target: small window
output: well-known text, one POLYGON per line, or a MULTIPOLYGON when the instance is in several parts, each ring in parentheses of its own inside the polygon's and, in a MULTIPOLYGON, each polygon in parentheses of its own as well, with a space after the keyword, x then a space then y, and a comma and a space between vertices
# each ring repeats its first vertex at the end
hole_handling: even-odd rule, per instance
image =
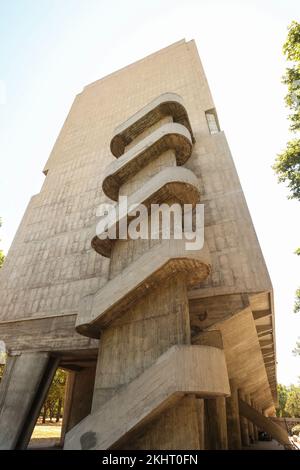
POLYGON ((210 133, 211 134, 215 134, 219 132, 220 132, 220 128, 217 115, 215 108, 214 108, 205 112, 206 117, 208 126, 210 133))

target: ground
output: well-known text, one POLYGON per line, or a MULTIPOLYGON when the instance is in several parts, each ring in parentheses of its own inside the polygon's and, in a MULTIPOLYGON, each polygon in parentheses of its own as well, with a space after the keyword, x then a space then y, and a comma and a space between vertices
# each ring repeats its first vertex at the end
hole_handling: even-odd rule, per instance
MULTIPOLYGON (((62 420, 58 423, 54 422, 52 423, 48 420, 44 425, 39 421, 35 427, 28 447, 31 449, 48 448, 56 448, 60 446, 60 440, 62 420)), ((270 441, 259 441, 249 447, 245 448, 245 450, 284 450, 284 447, 274 440, 270 441)))
POLYGON ((61 421, 58 423, 52 423, 48 421, 44 424, 38 422, 35 427, 28 447, 31 448, 39 448, 59 446, 60 442, 61 428, 61 421))
POLYGON ((244 448, 247 450, 284 450, 284 447, 275 440, 271 440, 273 441, 258 441, 253 444, 252 443, 250 447, 244 448))

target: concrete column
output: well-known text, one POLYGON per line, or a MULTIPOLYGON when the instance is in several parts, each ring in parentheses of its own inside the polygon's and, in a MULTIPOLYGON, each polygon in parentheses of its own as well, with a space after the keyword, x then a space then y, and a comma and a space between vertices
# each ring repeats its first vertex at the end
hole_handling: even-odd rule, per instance
POLYGON ((3 378, 0 385, 0 429, 2 430, 0 434, 0 450, 7 450, 25 448, 29 440, 44 399, 46 395, 56 368, 57 364, 50 360, 48 353, 40 352, 34 353, 25 353, 13 356, 9 356, 3 378))
POLYGON ((226 401, 225 397, 217 397, 219 398, 209 399, 205 400, 205 405, 207 441, 209 449, 214 450, 228 449, 227 431, 226 410, 226 401))
MULTIPOLYGON (((249 433, 248 426, 248 422, 246 418, 240 415, 240 423, 241 437, 241 441, 243 446, 249 446, 250 444, 249 433)), ((239 399, 245 401, 245 395, 243 391, 239 389, 238 392, 239 399)))
MULTIPOLYGON (((253 422, 249 420, 248 421, 249 438, 251 444, 252 443, 254 442, 254 429, 253 422)), ((245 401, 249 404, 247 405, 251 406, 251 398, 249 394, 245 395, 245 401)))
POLYGON ((62 424, 60 443, 62 447, 64 445, 65 435, 68 429, 68 427, 70 419, 72 403, 74 384, 75 384, 76 372, 74 371, 68 371, 67 376, 65 389, 64 400, 64 406, 62 424))
POLYGON ((128 439, 125 443, 114 448, 119 451, 122 450, 166 450, 200 450, 199 430, 198 399, 192 395, 186 395, 177 402, 159 415, 158 419, 156 419, 135 437, 128 439))
POLYGON ((50 387, 59 364, 59 357, 49 357, 47 364, 44 370, 43 375, 35 394, 34 400, 31 406, 27 419, 23 428, 20 436, 18 440, 17 449, 27 449, 27 447, 31 438, 35 425, 40 414, 41 409, 46 398, 50 387))
POLYGON ((202 399, 197 399, 196 402, 197 407, 198 423, 199 444, 199 449, 204 451, 205 447, 205 419, 204 400, 202 399))
MULTIPOLYGON (((253 423, 254 433, 254 440, 257 441, 258 441, 258 430, 257 425, 253 423)), ((252 402, 252 407, 255 409, 257 409, 255 402, 252 399, 251 404, 252 402)))
POLYGON ((64 434, 67 432, 90 413, 92 404, 92 400, 94 388, 96 366, 85 368, 77 372, 71 372, 70 380, 68 380, 67 389, 68 395, 65 408, 66 414, 64 417, 65 422, 62 431, 64 434))
POLYGON ((231 379, 230 382, 231 396, 226 398, 226 409, 227 423, 228 445, 228 449, 241 449, 242 445, 241 440, 240 417, 239 416, 238 391, 232 380, 231 379))

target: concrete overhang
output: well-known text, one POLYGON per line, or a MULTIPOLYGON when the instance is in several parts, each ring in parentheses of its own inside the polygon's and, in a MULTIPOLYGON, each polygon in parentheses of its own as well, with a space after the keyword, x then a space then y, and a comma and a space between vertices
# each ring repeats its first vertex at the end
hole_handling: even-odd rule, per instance
POLYGON ((110 145, 111 151, 114 156, 119 157, 125 152, 125 147, 131 143, 133 139, 134 139, 148 128, 152 126, 166 116, 172 116, 174 122, 181 124, 188 129, 192 137, 192 141, 195 141, 187 112, 184 106, 182 97, 175 93, 166 92, 157 97, 121 124, 116 128, 110 145))
POLYGON ((112 162, 108 167, 105 174, 102 185, 104 193, 110 198, 114 200, 118 199, 119 187, 140 171, 152 161, 157 158, 165 152, 169 150, 173 150, 175 154, 177 165, 183 165, 191 155, 192 151, 192 138, 188 129, 183 125, 175 123, 169 123, 161 126, 134 146, 118 159, 112 162))

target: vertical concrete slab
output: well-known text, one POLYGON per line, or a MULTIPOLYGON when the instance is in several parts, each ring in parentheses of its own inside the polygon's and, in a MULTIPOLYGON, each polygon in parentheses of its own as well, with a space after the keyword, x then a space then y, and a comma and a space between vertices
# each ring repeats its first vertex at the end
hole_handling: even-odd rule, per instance
POLYGON ((218 397, 218 398, 206 400, 205 404, 206 422, 207 440, 210 450, 222 450, 228 448, 227 429, 226 414, 226 401, 225 397, 218 397))
POLYGON ((231 396, 226 398, 226 409, 227 423, 228 445, 228 449, 235 449, 233 450, 241 449, 242 446, 241 441, 241 435, 240 422, 238 400, 238 391, 233 382, 234 381, 230 381, 231 396))
POLYGON ((128 440, 124 446, 118 448, 118 450, 148 450, 152 449, 159 450, 200 450, 199 434, 197 400, 195 396, 183 396, 179 402, 164 412, 149 425, 145 427, 141 433, 136 438, 128 440))
POLYGON ((204 451, 205 447, 205 414, 204 399, 197 399, 196 402, 197 411, 198 419, 198 424, 199 444, 199 449, 204 451))
POLYGON ((8 357, 8 361, 4 375, 0 385, 0 450, 7 450, 16 448, 19 439, 23 437, 21 435, 27 420, 27 426, 32 427, 32 422, 35 418, 35 413, 32 414, 32 406, 41 382, 49 360, 49 353, 39 352, 37 353, 25 353, 18 355, 8 357))
POLYGON ((65 408, 66 414, 64 418, 64 423, 62 433, 62 440, 65 433, 71 429, 79 422, 89 414, 91 410, 95 379, 95 372, 96 366, 92 367, 88 367, 76 372, 70 372, 68 378, 66 394, 66 403, 65 408))
MULTIPOLYGON (((258 441, 258 428, 256 424, 254 423, 253 422, 254 436, 254 440, 257 441, 258 441)), ((254 401, 252 399, 251 402, 251 406, 255 409, 257 409, 257 407, 254 401)))
MULTIPOLYGON (((246 418, 240 414, 240 423, 241 437, 241 441, 243 446, 248 446, 250 445, 249 432, 248 426, 248 422, 246 418)), ((240 400, 245 400, 245 394, 242 390, 238 390, 239 401, 240 400)))
MULTIPOLYGON (((250 443, 254 443, 255 438, 254 437, 254 428, 253 424, 251 420, 248 420, 248 424, 249 436, 250 443)), ((250 395, 246 395, 245 397, 246 401, 250 407, 251 405, 251 399, 250 395)))

